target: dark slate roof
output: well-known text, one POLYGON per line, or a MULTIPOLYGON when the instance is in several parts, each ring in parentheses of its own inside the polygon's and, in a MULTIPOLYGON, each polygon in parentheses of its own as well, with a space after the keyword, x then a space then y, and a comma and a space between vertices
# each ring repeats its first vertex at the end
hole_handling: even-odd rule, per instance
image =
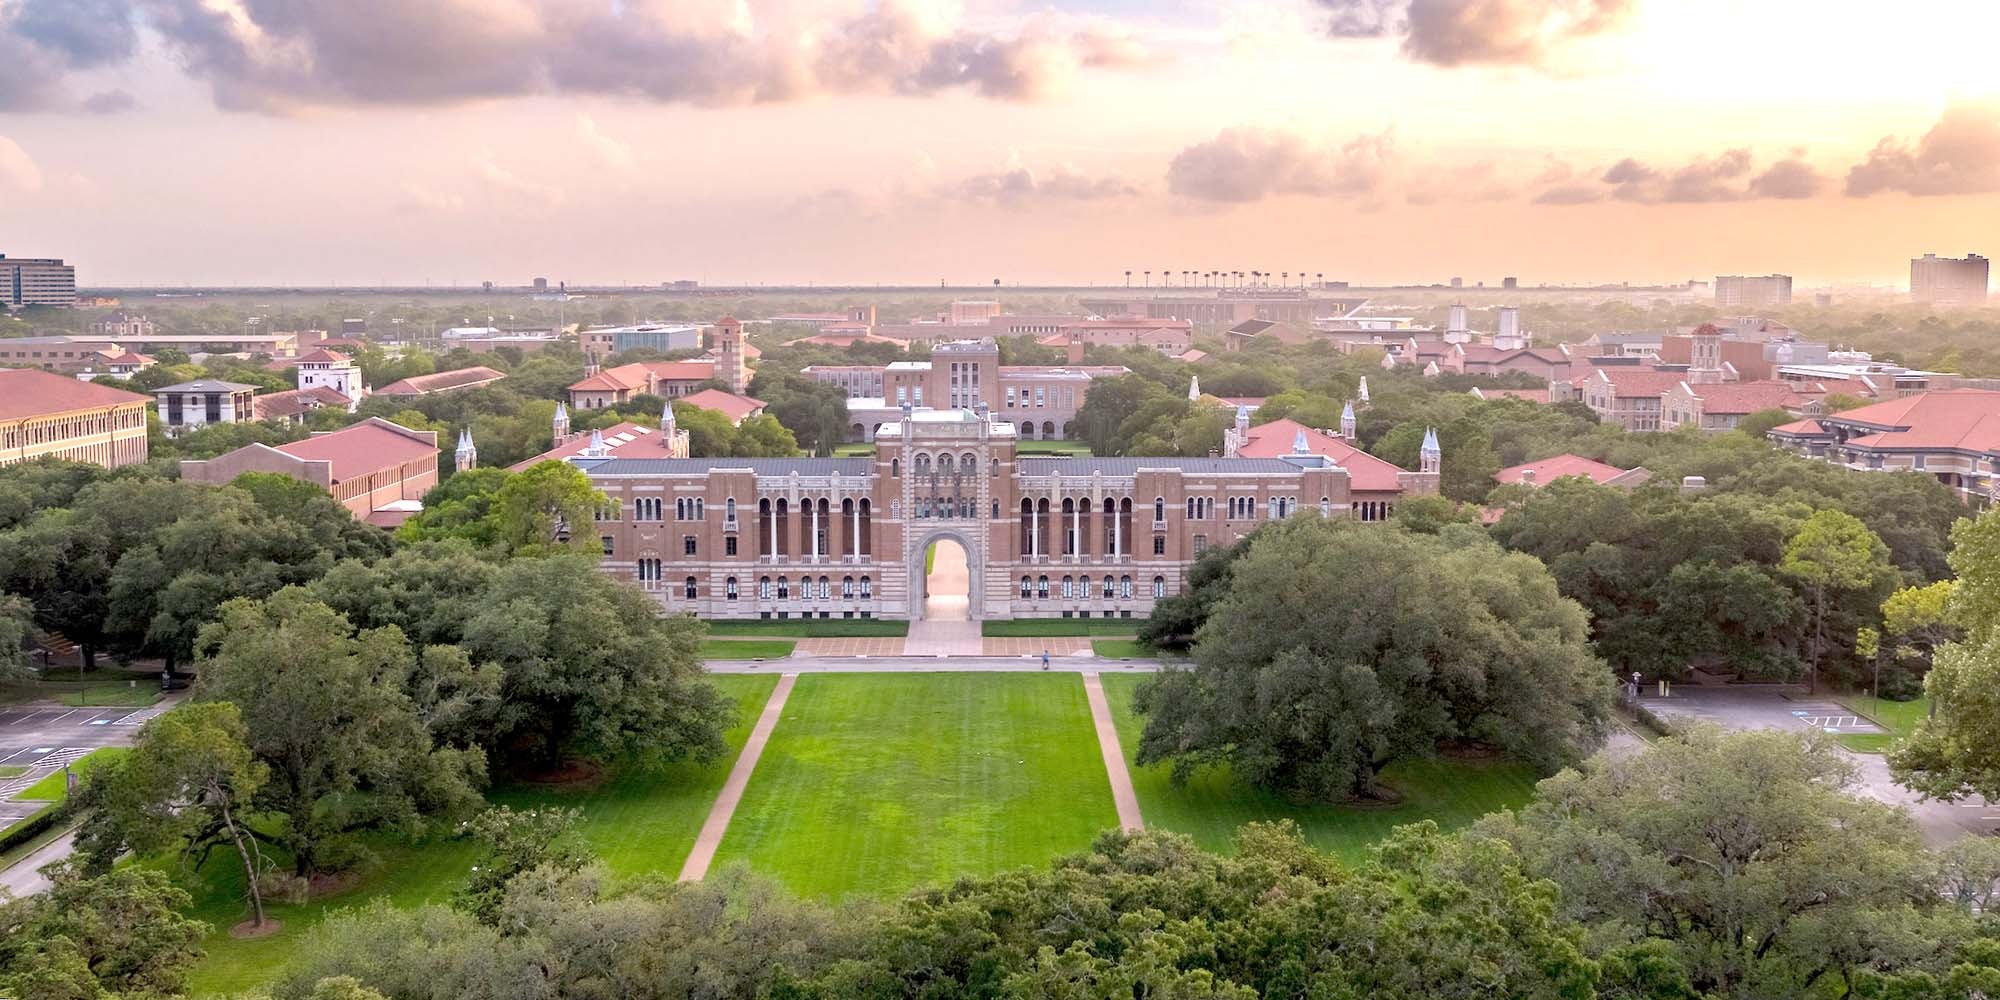
POLYGON ((1279 459, 1216 458, 1196 457, 1083 457, 1057 458, 1023 457, 1017 461, 1023 475, 1044 475, 1087 476, 1095 472, 1111 475, 1123 476, 1135 474, 1139 469, 1175 469, 1191 473, 1297 473, 1300 467, 1279 459))
POLYGON ((864 476, 873 472, 874 460, 867 457, 845 458, 702 458, 688 459, 626 458, 592 459, 576 457, 571 460, 588 473, 604 475, 696 475, 719 469, 748 469, 759 477, 780 477, 796 473, 803 476, 827 476, 837 473, 844 476, 864 476))

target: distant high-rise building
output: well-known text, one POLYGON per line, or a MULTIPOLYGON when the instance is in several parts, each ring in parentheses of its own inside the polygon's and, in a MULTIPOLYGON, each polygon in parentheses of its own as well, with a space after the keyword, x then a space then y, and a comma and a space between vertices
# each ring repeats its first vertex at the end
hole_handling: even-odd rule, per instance
POLYGON ((1929 253, 1910 261, 1910 287, 1913 300, 1941 305, 1984 305, 1988 296, 1990 261, 1982 256, 1973 253, 1962 259, 1942 258, 1929 253))
POLYGON ((1518 289, 1518 278, 1510 276, 1504 277, 1502 287, 1507 290, 1518 289))
POLYGON ((1715 304, 1721 308, 1757 308, 1789 304, 1792 300, 1792 277, 1785 275, 1774 274, 1763 276, 1717 276, 1714 285, 1715 304))
POLYGON ((0 253, 0 304, 8 307, 41 306, 74 307, 77 303, 75 269, 59 259, 10 258, 0 253))
POLYGON ((1455 276, 1450 279, 1450 287, 1456 289, 1463 288, 1463 278, 1461 277, 1455 276))
POLYGON ((539 293, 546 292, 548 288, 548 280, 544 277, 537 277, 532 280, 532 288, 534 292, 539 293))

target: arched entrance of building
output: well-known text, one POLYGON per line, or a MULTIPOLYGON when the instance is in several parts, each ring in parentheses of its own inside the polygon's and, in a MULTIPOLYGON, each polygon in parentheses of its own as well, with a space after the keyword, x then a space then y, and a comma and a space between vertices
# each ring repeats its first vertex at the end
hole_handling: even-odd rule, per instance
POLYGON ((953 532, 939 532, 927 538, 913 553, 910 577, 917 585, 913 587, 913 619, 937 621, 964 621, 978 618, 979 609, 974 596, 979 593, 977 560, 972 547, 964 538, 953 532))

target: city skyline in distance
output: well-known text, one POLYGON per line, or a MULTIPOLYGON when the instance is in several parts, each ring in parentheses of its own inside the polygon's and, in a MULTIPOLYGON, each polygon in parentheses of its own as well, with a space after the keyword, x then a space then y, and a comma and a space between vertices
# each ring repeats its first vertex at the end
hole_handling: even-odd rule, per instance
POLYGON ((2000 217, 2000 113, 1978 43, 2000 31, 2000 8, 1945 0, 1898 19, 1858 5, 1777 1, 1743 12, 1723 0, 1304 1, 1244 4, 648 3, 557 5, 551 0, 417 0, 359 13, 347 5, 279 16, 272 5, 0 0, 0 188, 0 253, 67 258, 83 285, 513 286, 539 275, 599 285, 715 284, 1121 285, 1123 270, 1304 269, 1361 286, 1520 279, 1524 285, 1667 284, 1728 274, 1789 273, 1804 288, 1860 283, 1906 288, 1911 257, 1991 254, 1992 219, 2000 217))

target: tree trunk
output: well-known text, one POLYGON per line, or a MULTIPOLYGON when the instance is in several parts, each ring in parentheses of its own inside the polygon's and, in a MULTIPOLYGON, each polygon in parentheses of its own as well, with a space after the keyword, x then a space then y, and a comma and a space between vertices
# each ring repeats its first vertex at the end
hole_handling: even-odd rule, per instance
MULTIPOLYGON (((225 802, 221 806, 221 815, 238 852, 246 874, 246 885, 253 904, 254 918, 254 926, 261 928, 266 924, 266 916, 261 897, 261 889, 258 883, 258 873, 244 839, 242 832, 238 830, 230 810, 225 802)), ((219 799, 223 797, 219 790, 215 790, 219 799)))
POLYGON ((96 666, 96 651, 90 644, 81 644, 79 647, 84 665, 86 670, 94 670, 96 666))

